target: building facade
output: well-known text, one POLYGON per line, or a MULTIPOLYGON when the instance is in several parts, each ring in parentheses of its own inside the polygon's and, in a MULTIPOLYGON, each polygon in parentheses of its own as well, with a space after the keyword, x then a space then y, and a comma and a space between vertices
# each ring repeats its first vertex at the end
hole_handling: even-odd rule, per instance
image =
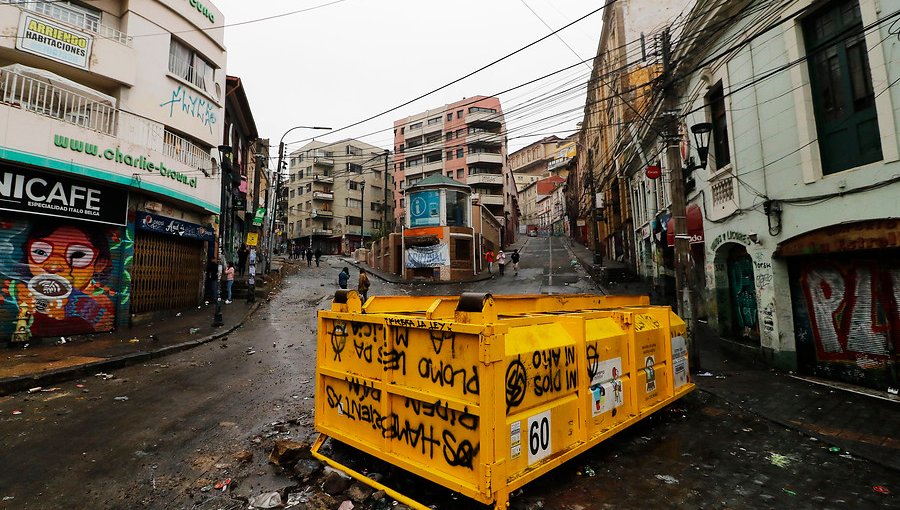
MULTIPOLYGON (((798 1, 787 4, 752 1, 698 1, 680 40, 673 39, 673 72, 685 76, 676 86, 681 137, 680 154, 685 167, 686 215, 693 277, 688 280, 698 298, 695 312, 723 337, 758 351, 772 365, 805 374, 883 389, 899 385, 896 340, 900 331, 900 265, 900 202, 896 201, 900 184, 900 118, 898 114, 900 65, 893 56, 900 50, 900 42, 891 33, 888 2, 869 0, 798 1), (707 165, 691 165, 701 160, 691 128, 705 124, 710 128, 707 165), (700 30, 707 34, 703 42, 687 36, 700 30)), ((636 237, 653 237, 658 230, 673 238, 671 224, 657 213, 670 207, 664 178, 670 173, 663 157, 662 179, 650 179, 645 171, 628 173, 636 214, 636 237)), ((641 137, 643 146, 663 150, 667 144, 649 128, 641 137)), ((664 118, 661 105, 647 113, 652 120, 664 118)), ((656 264, 653 251, 648 250, 648 271, 656 264)), ((636 246, 638 259, 646 255, 636 246)))
POLYGON ((347 139, 331 143, 313 141, 290 153, 287 182, 283 185, 287 203, 286 235, 289 242, 296 246, 317 248, 327 254, 348 254, 365 243, 383 236, 390 231, 388 224, 392 218, 392 203, 394 195, 391 179, 387 172, 389 153, 383 149, 355 139, 347 139))
POLYGON ((0 188, 0 268, 0 338, 23 342, 32 338, 108 331, 128 322, 131 314, 194 306, 202 299, 205 261, 215 250, 221 186, 220 146, 223 135, 226 54, 222 38, 223 15, 210 3, 196 4, 175 0, 104 1, 99 2, 9 1, 0 3, 0 24, 9 36, 0 40, 0 188))
POLYGON ((402 220, 407 214, 404 193, 405 188, 411 186, 432 175, 441 175, 471 186, 474 200, 487 208, 504 226, 504 239, 509 243, 515 237, 517 213, 514 181, 508 176, 506 132, 505 122, 499 99, 494 97, 476 96, 395 121, 394 128, 395 151, 393 156, 395 217, 402 220))

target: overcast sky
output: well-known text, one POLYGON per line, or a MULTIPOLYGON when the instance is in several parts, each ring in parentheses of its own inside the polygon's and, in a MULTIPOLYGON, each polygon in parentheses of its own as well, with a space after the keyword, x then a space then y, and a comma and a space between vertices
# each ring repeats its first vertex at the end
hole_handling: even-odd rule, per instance
MULTIPOLYGON (((243 79, 259 133, 276 145, 286 130, 297 125, 314 125, 340 128, 388 110, 460 77, 551 32, 540 19, 555 30, 602 6, 602 0, 261 0, 215 0, 228 25, 325 5, 318 9, 226 28, 227 72, 243 79)), ((576 53, 587 60, 597 52, 602 16, 599 12, 560 33, 532 47, 461 82, 369 122, 334 134, 297 129, 285 137, 290 152, 311 135, 328 142, 353 137, 383 148, 392 148, 392 124, 397 119, 474 95, 492 95, 579 62, 576 53)), ((575 130, 584 104, 584 85, 590 73, 588 65, 580 65, 546 80, 499 95, 506 115, 510 152, 540 138, 532 134, 568 134, 575 130)))

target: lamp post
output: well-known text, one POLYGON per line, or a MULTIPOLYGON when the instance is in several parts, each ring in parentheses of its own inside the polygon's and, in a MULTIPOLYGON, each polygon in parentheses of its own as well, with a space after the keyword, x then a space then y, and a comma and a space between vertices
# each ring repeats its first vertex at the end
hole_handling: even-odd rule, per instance
MULTIPOLYGON (((330 130, 333 128, 328 127, 299 125, 288 129, 281 137, 279 141, 278 152, 278 162, 275 173, 275 200, 272 213, 273 217, 270 227, 270 235, 272 238, 269 248, 269 259, 271 260, 273 255, 274 239, 274 230, 275 226, 278 206, 280 199, 281 178, 282 174, 282 167, 284 163, 285 149, 284 138, 291 132, 297 129, 330 130)), ((310 244, 312 241, 312 235, 310 232, 310 244)))
POLYGON ((226 145, 220 145, 218 148, 220 159, 220 207, 218 263, 216 276, 215 295, 215 312, 212 327, 219 327, 224 325, 221 299, 222 287, 221 275, 224 268, 225 239, 230 235, 228 228, 228 221, 230 214, 230 208, 227 203, 226 186, 231 184, 231 177, 230 175, 232 171, 230 161, 226 164, 226 155, 231 154, 232 148, 226 145), (228 180, 226 182, 226 168, 228 175, 228 180))

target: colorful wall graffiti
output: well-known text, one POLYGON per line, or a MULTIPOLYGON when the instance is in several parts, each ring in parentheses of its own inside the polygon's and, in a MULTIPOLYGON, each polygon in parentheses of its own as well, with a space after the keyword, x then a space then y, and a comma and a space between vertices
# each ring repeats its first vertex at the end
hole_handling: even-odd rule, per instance
POLYGON ((127 317, 129 276, 125 265, 130 255, 131 241, 126 234, 132 230, 127 228, 37 216, 0 215, 0 339, 26 341, 32 337, 60 336, 108 331, 115 327, 117 312, 127 317))
POLYGON ((791 264, 792 297, 799 364, 802 370, 826 377, 880 388, 897 385, 900 362, 896 344, 900 334, 900 264, 897 252, 869 258, 823 258, 802 260, 791 264))

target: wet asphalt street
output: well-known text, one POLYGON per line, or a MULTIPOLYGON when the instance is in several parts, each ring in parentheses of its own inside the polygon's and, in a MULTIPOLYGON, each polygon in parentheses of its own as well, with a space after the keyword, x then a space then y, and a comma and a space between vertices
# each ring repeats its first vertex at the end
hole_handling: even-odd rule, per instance
MULTIPOLYGON (((0 398, 0 509, 41 509, 222 508, 221 501, 202 489, 231 477, 234 495, 247 496, 297 484, 266 463, 272 436, 311 437, 315 364, 315 312, 330 305, 341 261, 325 257, 321 268, 302 268, 285 280, 282 290, 243 327, 224 339, 147 364, 114 371, 111 378, 92 377, 60 384, 54 393, 18 394, 0 398)), ((888 486, 900 492, 900 475, 895 471, 830 450, 828 446, 758 417, 697 390, 672 407, 622 433, 534 483, 512 499, 514 508, 544 508, 574 510, 615 508, 898 508, 898 498, 875 493, 872 486, 888 486)), ((509 265, 506 276, 468 285, 425 285, 395 286, 373 278, 370 294, 452 294, 467 290, 498 293, 567 293, 595 291, 560 241, 528 237, 518 276, 509 265)), ((447 510, 478 507, 443 495, 428 503, 447 510)), ((247 305, 238 302, 225 308, 233 314, 247 305)))

